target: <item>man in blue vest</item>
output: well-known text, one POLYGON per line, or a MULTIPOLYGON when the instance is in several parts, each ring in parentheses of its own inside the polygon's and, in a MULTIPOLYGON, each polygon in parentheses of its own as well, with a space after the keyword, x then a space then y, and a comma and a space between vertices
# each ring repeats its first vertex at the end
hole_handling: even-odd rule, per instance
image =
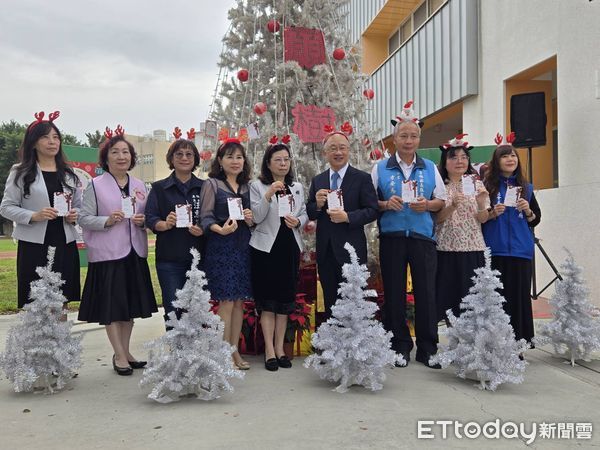
POLYGON ((396 150, 395 154, 375 165, 371 174, 373 183, 378 193, 380 244, 380 260, 384 289, 383 323, 385 328, 393 333, 392 349, 403 356, 408 365, 413 344, 406 321, 406 300, 407 268, 410 264, 415 304, 415 329, 417 350, 415 359, 428 367, 440 369, 439 365, 429 365, 429 357, 436 353, 438 340, 435 297, 435 281, 437 265, 436 245, 434 235, 434 219, 432 215, 443 207, 446 194, 444 183, 434 163, 415 154, 420 142, 422 123, 415 117, 411 101, 404 105, 403 111, 392 123, 394 127, 393 140, 396 150))

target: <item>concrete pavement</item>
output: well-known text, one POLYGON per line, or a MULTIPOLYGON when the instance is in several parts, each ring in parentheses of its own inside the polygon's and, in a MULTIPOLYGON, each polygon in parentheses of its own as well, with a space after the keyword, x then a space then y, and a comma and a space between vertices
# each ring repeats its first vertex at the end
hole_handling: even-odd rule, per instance
MULTIPOLYGON (((77 322, 73 332, 83 333, 83 366, 67 390, 54 395, 14 393, 7 379, 0 380, 0 449, 45 449, 66 448, 88 449, 121 448, 134 449, 191 448, 287 449, 356 448, 558 448, 600 446, 600 360, 572 368, 551 354, 547 348, 527 351, 528 366, 524 383, 520 385, 503 385, 495 392, 480 391, 473 382, 455 377, 452 370, 431 370, 413 360, 408 367, 390 370, 383 390, 375 393, 354 386, 346 395, 332 392, 334 386, 322 381, 310 370, 301 366, 301 358, 295 358, 293 368, 272 373, 264 369, 261 356, 247 357, 252 366, 244 380, 234 380, 235 392, 211 402, 186 399, 174 404, 162 405, 148 399, 139 386, 140 370, 130 377, 118 377, 111 368, 112 353, 103 327, 77 322), (424 425, 421 431, 435 439, 417 439, 418 420, 454 420, 488 425, 488 434, 494 433, 493 422, 499 427, 508 422, 525 422, 525 432, 530 433, 533 421, 538 424, 537 437, 528 446, 526 437, 490 439, 481 436, 476 439, 455 436, 453 425, 448 430, 448 438, 442 439, 443 424, 424 425), (543 439, 539 428, 541 423, 593 423, 592 439, 576 439, 575 429, 571 439, 543 439)), ((145 356, 142 344, 163 332, 162 314, 156 314, 153 318, 136 321, 132 341, 134 354, 141 358, 145 356)), ((0 348, 4 349, 6 333, 15 316, 0 316, 0 348)), ((505 434, 511 435, 512 428, 505 428, 505 434)), ((477 427, 471 424, 470 431, 476 433, 477 427)), ((570 425, 564 425, 568 435, 570 425)))

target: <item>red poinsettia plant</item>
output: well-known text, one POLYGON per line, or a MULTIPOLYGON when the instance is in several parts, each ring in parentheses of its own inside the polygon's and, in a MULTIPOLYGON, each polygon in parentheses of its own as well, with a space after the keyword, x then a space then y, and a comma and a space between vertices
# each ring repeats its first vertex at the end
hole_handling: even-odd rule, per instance
POLYGON ((296 294, 295 307, 293 312, 289 314, 288 318, 287 327, 284 339, 284 341, 289 343, 294 341, 296 338, 300 341, 305 330, 310 330, 310 316, 312 309, 312 305, 306 301, 306 295, 302 293, 296 294))

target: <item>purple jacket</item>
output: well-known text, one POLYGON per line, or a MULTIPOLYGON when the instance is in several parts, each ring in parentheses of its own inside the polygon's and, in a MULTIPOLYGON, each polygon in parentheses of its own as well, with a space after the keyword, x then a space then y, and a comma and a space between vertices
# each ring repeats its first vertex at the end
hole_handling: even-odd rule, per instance
MULTIPOLYGON (((110 227, 103 226, 108 218, 113 211, 121 210, 122 192, 113 176, 108 172, 93 179, 84 192, 84 198, 79 222, 83 230, 83 237, 88 250, 88 262, 108 261, 121 259, 127 256, 133 248, 140 257, 146 258, 148 254, 147 234, 144 228, 134 225, 128 218, 110 227)), ((129 175, 129 195, 136 199, 135 214, 144 213, 147 197, 147 193, 144 182, 129 175)))

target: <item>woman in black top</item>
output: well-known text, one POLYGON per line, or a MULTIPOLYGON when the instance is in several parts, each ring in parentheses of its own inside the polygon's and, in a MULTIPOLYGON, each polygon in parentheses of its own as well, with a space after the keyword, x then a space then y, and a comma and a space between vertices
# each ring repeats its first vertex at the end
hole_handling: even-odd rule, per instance
POLYGON ((199 153, 193 141, 193 132, 189 131, 187 139, 179 139, 173 142, 168 151, 166 157, 169 168, 173 170, 170 176, 152 184, 146 207, 146 226, 156 234, 156 269, 161 288, 165 322, 169 319, 168 314, 174 310, 179 318, 181 311, 176 311, 172 304, 176 300, 175 291, 182 288, 186 280, 186 273, 190 268, 192 260, 190 248, 195 248, 201 252, 204 244, 203 231, 199 226, 200 214, 200 193, 203 181, 197 178, 192 172, 198 167, 200 160, 199 153), (186 226, 176 227, 176 205, 187 205, 190 216, 190 223, 186 226))
POLYGON ((81 199, 81 192, 77 189, 78 178, 68 165, 61 145, 62 137, 54 122, 60 113, 56 112, 49 115, 49 120, 44 120, 44 112, 36 114, 37 120, 31 123, 27 129, 19 153, 20 162, 12 167, 7 180, 0 210, 2 216, 17 223, 12 237, 18 240, 17 261, 18 303, 19 308, 30 302, 29 294, 31 282, 40 278, 35 271, 36 267, 47 265, 48 246, 56 247, 53 270, 60 272, 65 284, 61 287, 67 301, 80 301, 80 282, 79 257, 76 242, 77 233, 74 226, 77 220, 81 199), (68 199, 71 206, 65 216, 59 216, 59 211, 53 207, 56 192, 68 199))

